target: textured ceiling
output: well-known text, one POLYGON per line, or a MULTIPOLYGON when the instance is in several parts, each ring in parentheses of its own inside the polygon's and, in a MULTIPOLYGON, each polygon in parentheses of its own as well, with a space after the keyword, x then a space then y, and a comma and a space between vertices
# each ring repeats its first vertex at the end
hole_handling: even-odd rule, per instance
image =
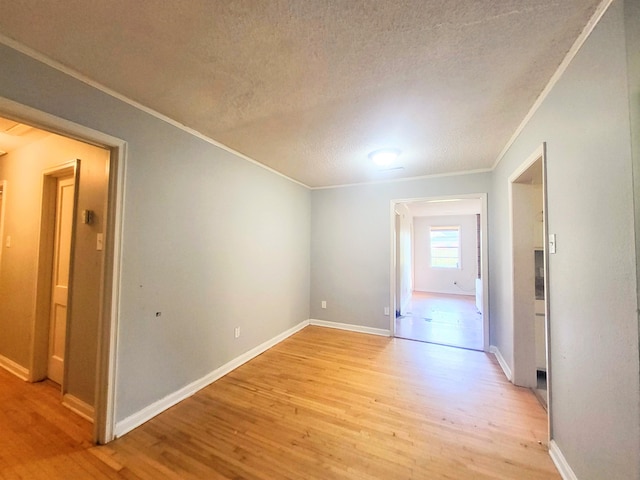
POLYGON ((264 0, 182 0, 173 2, 157 0, 0 0, 0 33, 27 46, 76 71, 219 142, 311 187, 334 185, 490 168, 592 15, 601 0, 264 0), (374 149, 392 146, 400 149, 399 170, 378 171, 366 156, 374 149))

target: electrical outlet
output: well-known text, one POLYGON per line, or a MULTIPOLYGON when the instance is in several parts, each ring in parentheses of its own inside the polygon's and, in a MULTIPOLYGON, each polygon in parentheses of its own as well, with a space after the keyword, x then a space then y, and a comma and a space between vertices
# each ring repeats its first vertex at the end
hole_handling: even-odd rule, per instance
POLYGON ((389 315, 389 311, 390 311, 389 307, 384 307, 384 315, 387 316, 389 315))
POLYGON ((323 300, 321 303, 321 307, 322 309, 326 309, 327 307, 327 302, 323 300))
POLYGON ((236 338, 236 339, 240 337, 240 327, 235 327, 234 332, 234 338, 236 338))

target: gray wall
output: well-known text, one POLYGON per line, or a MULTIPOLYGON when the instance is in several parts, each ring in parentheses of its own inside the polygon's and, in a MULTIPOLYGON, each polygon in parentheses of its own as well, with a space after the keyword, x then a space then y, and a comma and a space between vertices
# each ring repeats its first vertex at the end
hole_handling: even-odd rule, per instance
POLYGON ((391 200, 421 198, 425 197, 489 192, 491 173, 471 174, 429 178, 400 182, 375 184, 316 190, 312 190, 311 253, 311 318, 388 330, 390 326, 390 317, 384 315, 384 307, 389 306, 390 264, 391 200), (322 300, 327 300, 327 309, 321 309, 322 300))
MULTIPOLYGON (((637 306, 640 306, 640 178, 640 3, 636 0, 624 0, 624 13, 625 27, 628 76, 628 83, 631 132, 632 160, 634 187, 636 260, 636 278, 637 306)), ((637 329, 635 333, 636 347, 636 359, 640 358, 640 309, 636 309, 636 321, 637 329)), ((640 454, 636 454, 635 458, 637 471, 640 471, 640 454)), ((640 366, 636 370, 636 378, 640 378, 640 366)), ((640 416, 636 412, 637 422, 640 422, 640 416)), ((638 452, 637 444, 634 452, 638 452)))
POLYGON ((121 420, 199 378, 254 347, 309 318, 309 258, 310 194, 309 190, 216 147, 5 46, 0 46, 0 96, 4 97, 128 141, 123 234, 123 255, 116 395, 116 420, 121 420), (241 326, 242 337, 234 341, 234 326, 241 326))
MULTIPOLYGON (((628 81, 632 145, 634 187, 636 259, 640 258, 640 3, 636 0, 626 0, 624 13, 627 44, 628 81)), ((640 262, 636 261, 638 302, 640 306, 640 262)), ((640 337, 640 309, 639 311, 638 332, 640 337)))
POLYGON ((557 254, 551 256, 549 277, 550 301, 553 437, 579 479, 640 478, 640 391, 633 202, 632 168, 623 4, 616 0, 494 172, 493 200, 490 204, 490 259, 492 341, 511 364, 513 357, 513 325, 510 300, 511 278, 509 252, 508 177, 543 142, 547 142, 548 230, 557 235, 557 254))

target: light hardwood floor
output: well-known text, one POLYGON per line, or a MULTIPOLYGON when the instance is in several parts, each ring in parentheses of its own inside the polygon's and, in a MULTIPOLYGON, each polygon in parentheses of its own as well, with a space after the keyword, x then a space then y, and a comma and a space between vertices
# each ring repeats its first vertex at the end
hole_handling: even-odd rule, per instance
POLYGON ((395 323, 395 332, 396 336, 403 338, 471 349, 480 350, 484 349, 483 320, 482 316, 477 310, 475 302, 475 296, 463 295, 441 294, 422 292, 413 292, 409 303, 403 316, 396 318, 395 323))
POLYGON ((118 479, 500 479, 560 479, 546 450, 546 415, 531 391, 514 387, 504 377, 495 360, 488 354, 441 346, 316 327, 307 328, 125 436, 105 446, 90 446, 90 425, 60 406, 55 392, 48 385, 29 385, 0 371, 0 478, 57 479, 109 478, 118 479))

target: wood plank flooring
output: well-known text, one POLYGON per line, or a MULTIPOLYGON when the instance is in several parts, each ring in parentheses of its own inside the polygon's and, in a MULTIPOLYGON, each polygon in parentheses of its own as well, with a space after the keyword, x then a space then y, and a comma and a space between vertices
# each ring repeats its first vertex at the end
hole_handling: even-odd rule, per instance
POLYGON ((475 296, 446 294, 439 294, 424 292, 413 292, 410 301, 401 317, 397 317, 395 321, 395 336, 403 338, 478 350, 482 350, 484 346, 483 323, 482 315, 476 310, 475 296))
POLYGON ((94 479, 468 479, 561 479, 548 456, 546 444, 546 414, 531 392, 508 383, 492 356, 479 352, 316 327, 307 328, 125 436, 105 446, 90 446, 90 424, 61 407, 55 394, 42 392, 47 386, 29 385, 0 371, 0 479, 94 479))

